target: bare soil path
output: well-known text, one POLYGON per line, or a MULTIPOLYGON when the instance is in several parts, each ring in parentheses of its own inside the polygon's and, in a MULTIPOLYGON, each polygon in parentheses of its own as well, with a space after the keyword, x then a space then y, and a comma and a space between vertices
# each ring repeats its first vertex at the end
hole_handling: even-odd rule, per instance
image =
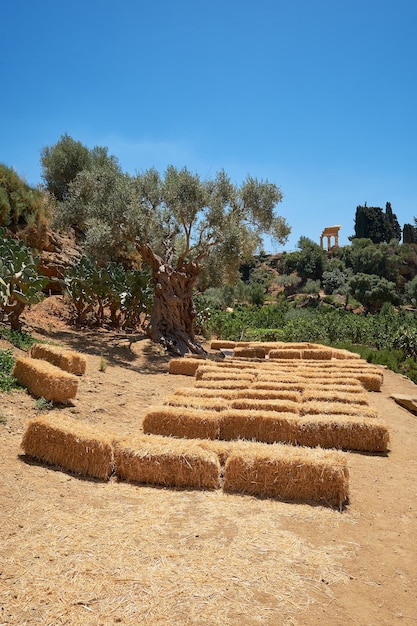
MULTIPOLYGON (((37 415, 34 398, 23 392, 0 394, 0 450, 2 466, 0 479, 0 626, 152 624, 181 625, 355 625, 368 626, 417 625, 417 417, 397 405, 389 396, 392 392, 417 395, 417 388, 410 380, 385 370, 382 392, 369 394, 370 403, 391 428, 391 450, 387 456, 349 453, 351 502, 343 513, 323 507, 273 501, 215 492, 155 488, 112 481, 108 483, 83 479, 23 458, 19 445, 28 419, 37 415)), ((139 430, 146 408, 163 402, 177 387, 194 384, 190 377, 168 375, 168 358, 143 337, 105 331, 76 331, 69 326, 58 297, 31 310, 26 319, 36 335, 83 352, 87 358, 87 373, 80 381, 78 399, 59 411, 103 429, 128 435, 139 430), (108 366, 101 372, 104 358, 108 366)))

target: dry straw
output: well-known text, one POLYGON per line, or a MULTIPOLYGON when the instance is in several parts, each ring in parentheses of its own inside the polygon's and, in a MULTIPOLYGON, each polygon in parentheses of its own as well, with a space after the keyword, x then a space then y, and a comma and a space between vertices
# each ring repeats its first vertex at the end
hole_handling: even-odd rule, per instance
POLYGON ((104 436, 97 434, 96 430, 80 422, 62 417, 56 414, 50 414, 46 417, 40 417, 30 420, 22 441, 22 448, 27 455, 52 465, 56 465, 66 470, 82 475, 107 480, 113 472, 114 468, 113 450, 111 441, 104 436))
POLYGON ((204 439, 214 439, 218 438, 219 432, 220 413, 213 411, 196 409, 184 407, 171 407, 163 406, 150 409, 146 414, 143 421, 143 431, 147 434, 152 434, 176 437, 204 439))
POLYGON ((220 481, 220 465, 218 456, 214 451, 206 450, 194 442, 164 437, 157 437, 140 435, 114 442, 114 448, 116 475, 124 480, 148 484, 175 487, 188 487, 204 489, 214 489, 219 487, 220 481))
POLYGON ((340 508, 348 500, 349 484, 349 475, 345 453, 334 451, 326 451, 319 449, 299 448, 277 444, 270 446, 258 444, 249 448, 243 444, 241 450, 234 450, 230 455, 225 466, 224 491, 271 497, 284 500, 317 502, 340 508))
POLYGON ((78 390, 78 378, 74 375, 64 371, 46 361, 35 359, 28 357, 17 357, 13 371, 13 376, 32 393, 36 396, 45 398, 47 400, 60 403, 64 403, 71 399, 75 398, 78 390))
POLYGON ((78 352, 64 349, 57 346, 54 346, 42 344, 34 344, 31 349, 30 354, 31 358, 41 359, 47 361, 65 371, 77 375, 83 375, 86 370, 86 360, 85 356, 78 352))

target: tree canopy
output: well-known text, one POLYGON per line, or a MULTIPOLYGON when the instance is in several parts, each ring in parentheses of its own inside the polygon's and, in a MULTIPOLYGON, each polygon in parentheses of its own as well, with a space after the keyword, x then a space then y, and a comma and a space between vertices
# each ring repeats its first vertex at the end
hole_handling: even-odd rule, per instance
MULTIPOLYGON (((291 230, 284 218, 275 214, 276 205, 282 200, 282 192, 275 184, 249 176, 239 185, 234 184, 223 170, 210 179, 204 180, 187 169, 169 166, 162 176, 154 167, 132 176, 122 172, 115 159, 109 157, 90 161, 67 185, 67 191, 57 213, 59 224, 75 226, 85 233, 85 251, 104 263, 128 255, 136 250, 151 269, 155 291, 154 308, 151 320, 150 332, 153 339, 162 341, 169 347, 182 353, 195 347, 192 324, 195 314, 192 299, 192 291, 200 277, 206 280, 210 275, 210 285, 219 284, 237 279, 241 260, 249 257, 262 245, 262 236, 267 234, 281 244, 285 242, 291 230)), ((45 151, 53 159, 54 147, 45 151)), ((61 155, 61 144, 56 157, 61 155)))

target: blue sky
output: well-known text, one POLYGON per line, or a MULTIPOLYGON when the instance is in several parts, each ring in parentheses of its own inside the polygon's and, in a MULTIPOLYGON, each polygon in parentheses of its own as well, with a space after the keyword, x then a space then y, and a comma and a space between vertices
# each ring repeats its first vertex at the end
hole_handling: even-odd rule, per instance
POLYGON ((384 207, 388 200, 402 225, 417 218, 417 2, 413 0, 258 0, 252 3, 247 0, 146 0, 0 0, 2 26, 0 40, 0 161, 12 167, 32 185, 41 182, 40 150, 56 143, 64 132, 89 147, 106 145, 125 170, 133 174, 153 166, 163 172, 168 164, 185 167, 206 179, 223 167, 237 184, 248 174, 277 183, 285 196, 277 208, 293 229, 286 247, 273 249, 267 241, 267 251, 294 250, 301 235, 319 242, 323 227, 341 224, 340 243, 345 245, 354 231, 355 209, 360 204, 384 207))

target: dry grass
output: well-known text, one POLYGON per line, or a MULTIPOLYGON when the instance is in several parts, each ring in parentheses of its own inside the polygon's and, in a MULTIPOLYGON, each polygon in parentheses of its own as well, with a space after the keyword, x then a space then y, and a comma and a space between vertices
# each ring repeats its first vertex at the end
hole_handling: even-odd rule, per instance
POLYGON ((63 371, 59 368, 45 361, 28 357, 18 357, 15 362, 13 372, 13 376, 35 396, 42 397, 49 401, 60 403, 64 403, 76 397, 78 386, 78 378, 74 375, 63 371))

